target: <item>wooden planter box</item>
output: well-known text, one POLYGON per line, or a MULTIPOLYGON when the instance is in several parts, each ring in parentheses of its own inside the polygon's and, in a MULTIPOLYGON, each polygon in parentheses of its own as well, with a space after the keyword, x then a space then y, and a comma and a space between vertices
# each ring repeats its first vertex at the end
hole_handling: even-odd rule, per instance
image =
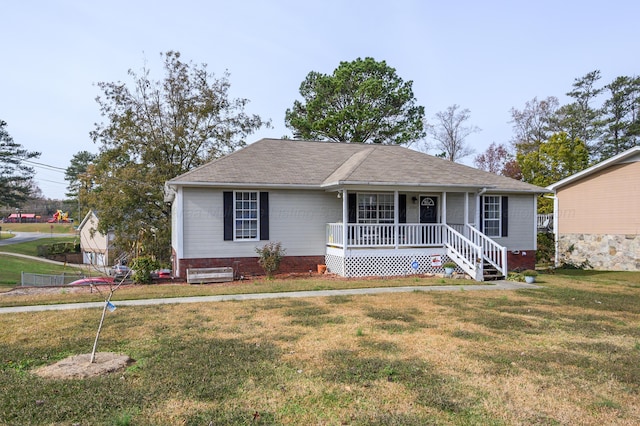
POLYGON ((214 268, 187 268, 187 282, 190 284, 212 283, 219 282, 228 282, 234 280, 234 272, 232 267, 218 267, 214 268))

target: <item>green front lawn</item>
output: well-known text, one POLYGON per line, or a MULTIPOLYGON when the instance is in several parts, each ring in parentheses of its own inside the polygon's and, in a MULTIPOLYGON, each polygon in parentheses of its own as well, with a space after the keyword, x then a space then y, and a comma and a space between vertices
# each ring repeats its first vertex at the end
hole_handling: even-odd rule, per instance
MULTIPOLYGON (((555 275, 540 274, 541 289, 513 291, 457 291, 245 301, 128 307, 122 306, 107 314, 98 350, 127 354, 136 361, 124 371, 89 379, 43 379, 32 374, 35 368, 91 351, 102 309, 0 314, 0 424, 40 425, 45 424, 138 425, 177 424, 273 425, 316 424, 339 425, 512 425, 519 424, 564 425, 640 424, 640 273, 603 273, 588 271, 557 271, 555 275)), ((249 281, 232 285, 181 286, 185 288, 251 288, 257 283, 249 281)), ((361 285, 365 280, 317 279, 318 287, 331 287, 338 281, 361 285)), ((368 280, 368 286, 378 286, 387 280, 368 280)), ((151 291, 161 286, 134 286, 151 291)), ((288 280, 293 288, 298 280, 288 280)))
POLYGON ((49 263, 7 255, 1 253, 14 253, 32 256, 37 256, 37 247, 41 245, 62 242, 75 242, 75 237, 67 236, 62 237, 44 238, 27 242, 0 246, 0 292, 3 288, 6 290, 14 286, 21 284, 21 272, 25 272, 41 274, 60 274, 64 272, 74 274, 81 270, 80 269, 69 265, 65 266, 61 266, 49 263))
POLYGON ((80 269, 70 266, 61 266, 45 262, 41 262, 33 260, 7 255, 0 253, 0 292, 5 291, 17 285, 21 285, 21 272, 25 272, 41 274, 60 274, 64 273, 73 274, 82 273, 80 269))
POLYGON ((23 254, 33 256, 38 256, 37 247, 43 245, 65 242, 76 242, 78 237, 68 236, 61 236, 63 237, 42 238, 37 240, 20 243, 6 245, 4 246, 0 246, 0 252, 5 252, 23 254))
POLYGON ((75 228, 76 224, 66 223, 52 223, 54 224, 46 223, 1 223, 2 231, 23 232, 34 232, 58 234, 65 233, 74 233, 76 232, 75 228))

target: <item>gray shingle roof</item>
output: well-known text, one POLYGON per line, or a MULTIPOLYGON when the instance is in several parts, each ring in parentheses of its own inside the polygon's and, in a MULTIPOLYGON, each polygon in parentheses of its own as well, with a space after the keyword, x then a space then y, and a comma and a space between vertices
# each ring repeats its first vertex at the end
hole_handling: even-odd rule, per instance
POLYGON ((486 187, 494 190, 543 193, 549 190, 483 171, 399 146, 270 139, 262 139, 237 151, 170 180, 168 185, 194 185, 227 186, 233 184, 263 186, 294 186, 328 188, 344 185, 383 185, 429 187, 468 187, 477 188, 486 187))

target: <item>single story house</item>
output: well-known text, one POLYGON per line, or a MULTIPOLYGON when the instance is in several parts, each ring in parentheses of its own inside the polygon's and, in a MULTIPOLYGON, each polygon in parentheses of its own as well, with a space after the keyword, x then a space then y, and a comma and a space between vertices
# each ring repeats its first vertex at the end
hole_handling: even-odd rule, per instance
POLYGON ((164 201, 172 203, 171 236, 174 275, 185 278, 187 268, 233 266, 244 275, 262 273, 257 261, 256 249, 269 241, 281 243, 287 253, 280 267, 282 272, 316 270, 319 264, 326 265, 327 271, 344 276, 389 276, 416 273, 441 273, 442 264, 450 260, 458 264, 458 270, 480 281, 492 276, 504 277, 509 269, 534 267, 537 230, 536 216, 537 196, 546 189, 435 157, 400 146, 271 139, 262 139, 239 150, 167 181, 164 201))
POLYGON ((640 270, 640 145, 630 149, 549 186, 554 193, 554 228, 556 232, 556 263, 590 266, 598 270, 640 270))
POLYGON ((101 267, 105 267, 111 265, 114 260, 115 254, 113 246, 114 235, 111 231, 106 235, 98 231, 98 227, 99 219, 95 211, 90 210, 79 225, 78 230, 80 237, 80 244, 82 255, 83 263, 101 267))

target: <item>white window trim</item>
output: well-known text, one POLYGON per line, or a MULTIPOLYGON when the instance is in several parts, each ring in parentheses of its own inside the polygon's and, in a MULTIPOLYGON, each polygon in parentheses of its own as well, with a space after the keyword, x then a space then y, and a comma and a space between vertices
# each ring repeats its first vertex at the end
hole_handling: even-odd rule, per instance
POLYGON ((391 224, 395 223, 395 201, 393 193, 381 192, 358 192, 356 196, 356 223, 361 224, 368 224, 372 225, 377 224, 391 224), (365 218, 361 220, 360 215, 360 196, 371 196, 376 195, 376 222, 367 222, 365 218), (392 220, 390 221, 380 222, 380 202, 379 195, 383 195, 385 196, 390 195, 393 209, 391 211, 393 218, 384 220, 392 220))
MULTIPOLYGON (((244 191, 234 191, 233 194, 233 242, 251 242, 260 241, 260 195, 259 191, 251 191, 248 190, 244 191), (256 220, 256 238, 237 238, 236 225, 237 220, 236 215, 237 211, 236 206, 236 197, 238 193, 256 193, 256 220)), ((240 220, 249 220, 244 218, 240 220)))
POLYGON ((494 238, 502 238, 502 197, 497 195, 484 195, 483 198, 482 224, 483 228, 483 232, 487 237, 494 238), (486 219, 485 214, 487 203, 487 198, 497 198, 498 202, 498 219, 486 219), (497 220, 498 226, 496 235, 492 235, 487 232, 486 222, 491 221, 493 222, 497 220))

